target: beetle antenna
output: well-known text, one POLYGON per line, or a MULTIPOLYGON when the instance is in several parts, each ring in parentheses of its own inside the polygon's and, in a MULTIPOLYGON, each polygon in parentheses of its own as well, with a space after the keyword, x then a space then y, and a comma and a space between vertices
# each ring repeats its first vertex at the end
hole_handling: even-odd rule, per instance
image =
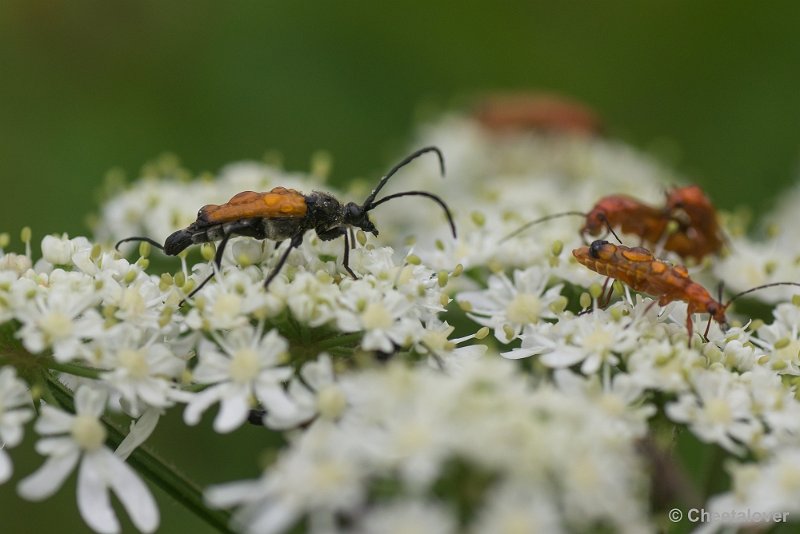
POLYGON ((800 287, 800 283, 790 282, 776 282, 774 283, 770 283, 758 286, 739 293, 730 298, 724 306, 726 308, 735 300, 745 295, 756 291, 762 289, 771 287, 789 285, 796 286, 800 287))
POLYGON ((441 175, 445 176, 445 164, 443 155, 440 149, 434 146, 428 146, 414 152, 395 165, 380 181, 376 187, 363 203, 362 208, 366 211, 368 211, 378 204, 373 204, 374 199, 390 178, 403 167, 420 156, 428 152, 433 152, 438 156, 441 175))
POLYGON ((622 241, 613 229, 605 214, 601 213, 598 216, 606 225, 610 233, 616 238, 619 243, 619 244, 623 245, 622 241))
POLYGON ((588 214, 576 211, 569 211, 560 213, 548 215, 526 223, 501 239, 500 244, 518 235, 531 227, 543 222, 566 216, 580 216, 584 217, 588 214))
POLYGON ((148 243, 157 248, 163 251, 164 249, 163 245, 150 238, 144 237, 135 236, 133 237, 126 238, 117 242, 114 247, 119 252, 119 246, 124 243, 134 241, 144 242, 148 243))
POLYGON ((370 205, 369 208, 365 208, 365 211, 370 211, 379 205, 392 199, 404 196, 423 196, 429 198, 439 204, 444 211, 447 218, 454 238, 456 237, 456 227, 450 210, 445 202, 438 196, 428 192, 422 191, 407 191, 389 195, 370 205))

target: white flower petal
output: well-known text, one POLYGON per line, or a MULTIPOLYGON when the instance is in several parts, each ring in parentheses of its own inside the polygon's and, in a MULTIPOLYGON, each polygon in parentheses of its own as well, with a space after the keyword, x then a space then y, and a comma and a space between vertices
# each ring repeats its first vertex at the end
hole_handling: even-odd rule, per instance
POLYGON ((0 484, 4 483, 9 479, 12 474, 13 470, 13 465, 9 456, 4 449, 0 448, 0 484))
POLYGON ((110 502, 110 497, 104 477, 100 474, 106 472, 106 467, 101 450, 87 454, 79 469, 78 475, 77 494, 78 507, 82 517, 93 530, 103 533, 114 533, 119 532, 120 526, 110 502))
POLYGON ((131 425, 129 434, 123 440, 117 448, 114 453, 120 459, 124 460, 139 446, 147 440, 154 430, 161 416, 161 410, 157 408, 150 408, 144 412, 142 416, 131 425))
POLYGON ((273 412, 279 416, 296 412, 296 405, 287 394, 285 390, 280 386, 264 386, 258 385, 256 391, 256 395, 259 400, 267 411, 271 413, 273 412))
POLYGON ((261 482, 257 480, 253 481, 245 481, 228 483, 209 487, 204 491, 204 500, 211 506, 217 508, 227 508, 245 500, 256 492, 261 486, 261 482))
POLYGON ((40 439, 35 445, 35 449, 39 454, 49 456, 63 456, 77 449, 75 442, 69 436, 61 436, 57 437, 40 439))
POLYGON ((265 510, 261 511, 257 519, 248 525, 247 532, 253 534, 270 534, 282 532, 296 519, 298 512, 298 507, 285 503, 280 504, 268 505, 265 510))
POLYGON ((214 421, 213 427, 216 432, 223 433, 231 432, 243 424, 247 419, 249 411, 249 405, 246 391, 242 390, 236 394, 229 394, 222 398, 220 404, 220 409, 214 421))
POLYGON ((42 407, 40 416, 35 423, 34 427, 37 432, 45 435, 69 432, 73 422, 74 416, 52 406, 46 405, 42 407))
POLYGON ((189 425, 194 425, 198 423, 203 413, 223 395, 222 391, 224 387, 224 383, 219 385, 213 386, 198 393, 194 394, 188 402, 184 414, 184 421, 189 425))
POLYGON ((68 455, 57 457, 50 457, 40 469, 20 482, 18 486, 18 491, 19 495, 28 500, 36 501, 45 499, 57 491, 74 468, 80 457, 80 452, 76 450, 68 455))
POLYGON ((83 415, 93 415, 99 418, 104 412, 106 403, 108 396, 106 392, 89 386, 81 386, 75 394, 75 403, 76 413, 83 415))
POLYGON ((102 453, 107 454, 106 463, 109 476, 108 482, 111 488, 117 496, 136 527, 143 532, 154 532, 158 526, 160 519, 158 508, 154 499, 146 485, 126 463, 104 449, 102 453))

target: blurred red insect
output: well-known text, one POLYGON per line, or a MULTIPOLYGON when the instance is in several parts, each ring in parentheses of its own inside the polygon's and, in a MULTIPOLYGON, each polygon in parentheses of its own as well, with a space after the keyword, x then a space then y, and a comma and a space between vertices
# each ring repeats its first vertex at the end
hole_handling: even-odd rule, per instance
POLYGON ((698 186, 694 185, 674 189, 667 192, 667 200, 664 208, 657 208, 625 194, 612 195, 601 198, 589 212, 570 211, 553 214, 529 222, 503 238, 503 242, 540 223, 565 216, 579 216, 584 218, 584 223, 580 230, 581 235, 596 237, 609 229, 618 229, 624 233, 639 236, 641 244, 674 252, 683 258, 692 258, 700 260, 707 255, 719 253, 725 240, 724 235, 718 223, 716 211, 708 198, 698 186))
POLYGON ((496 94, 485 97, 474 109, 473 116, 486 130, 498 133, 509 133, 525 131, 537 131, 549 133, 561 133, 583 135, 596 135, 602 132, 602 123, 596 114, 588 107, 580 102, 563 97, 544 93, 521 93, 496 94))
POLYGON ((710 200, 698 185, 691 185, 673 189, 666 194, 665 214, 673 220, 678 221, 679 230, 669 235, 663 249, 672 251, 684 258, 692 257, 699 260, 707 255, 719 253, 727 239, 719 224, 716 210, 710 200))

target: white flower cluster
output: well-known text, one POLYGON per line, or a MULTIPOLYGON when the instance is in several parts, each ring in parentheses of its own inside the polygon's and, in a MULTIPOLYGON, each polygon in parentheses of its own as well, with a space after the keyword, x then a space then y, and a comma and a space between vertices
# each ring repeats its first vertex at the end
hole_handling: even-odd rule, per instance
MULTIPOLYGON (((437 317, 450 301, 446 289, 451 273, 429 269, 412 254, 396 262, 392 250, 368 244, 350 252, 350 266, 362 275, 357 281, 340 272, 341 242, 326 243, 314 236, 293 253, 268 292, 262 286, 271 263, 264 244, 245 238, 232 240, 219 273, 203 261, 189 268, 185 258, 174 261, 178 270, 157 275, 148 273, 150 245, 141 246, 141 257, 133 264, 114 251, 81 237, 47 236, 41 242, 41 258, 34 261, 28 230, 23 231, 27 254, 0 253, 0 315, 12 353, 23 355, 22 369, 36 364, 54 382, 41 384, 46 389, 59 387, 57 374, 79 393, 76 419, 66 414, 71 408, 42 393, 47 408, 34 426, 44 437, 39 451, 52 457, 43 468, 20 484, 20 495, 32 499, 44 498, 56 490, 76 464, 82 450, 104 459, 81 462, 78 491, 80 511, 89 525, 98 532, 115 531, 119 528, 108 501, 108 487, 122 499, 143 503, 144 509, 125 505, 140 530, 153 531, 159 516, 145 487, 139 482, 126 494, 128 475, 107 479, 121 468, 104 452, 105 430, 99 419, 108 409, 146 420, 118 453, 124 458, 153 431, 161 410, 184 403, 186 424, 197 424, 210 405, 221 405, 213 425, 218 432, 230 432, 261 411, 267 426, 289 429, 313 420, 320 412, 316 395, 325 396, 324 386, 334 378, 331 360, 317 360, 325 351, 344 362, 364 351, 377 351, 389 356, 399 352, 441 366, 459 354, 477 354, 483 347, 457 347, 474 336, 450 340, 453 328, 437 317), (183 306, 179 305, 210 272, 214 279, 183 306), (327 380, 314 381, 314 366, 326 368, 327 380), (53 433, 64 434, 58 447, 48 445, 53 433)), ((109 228, 144 232, 170 227, 185 199, 181 187, 200 197, 214 187, 209 183, 194 185, 144 180, 106 206, 109 228), (162 202, 136 214, 131 208, 144 200, 142 195, 152 195, 162 202), (112 219, 121 212, 127 213, 126 225, 112 219)), ((23 423, 33 417, 30 394, 3 359, 0 439, 9 448, 20 442, 23 423)), ((255 164, 231 167, 219 181, 231 187, 258 187, 276 171, 255 164)), ((5 451, 0 457, 0 475, 7 480, 13 467, 5 451)), ((287 176, 284 185, 297 180, 287 176)))
POLYGON ((644 436, 648 411, 640 411, 624 422, 598 401, 603 395, 599 389, 584 388, 584 381, 572 377, 581 394, 567 394, 545 384, 535 384, 512 365, 499 359, 481 359, 451 374, 393 364, 384 369, 346 375, 338 384, 348 406, 336 422, 321 418, 299 436, 260 479, 213 487, 207 494, 212 503, 222 506, 240 505, 236 525, 248 532, 282 532, 302 516, 308 516, 312 525, 333 525, 336 517, 347 517, 347 532, 565 532, 606 526, 617 532, 643 532, 648 526, 646 507, 646 478, 632 440, 644 436), (364 509, 371 498, 369 487, 393 488, 377 505, 364 509), (420 516, 406 516, 410 509, 424 510, 420 516))
MULTIPOLYGON (((357 280, 342 269, 343 240, 324 241, 310 231, 266 291, 262 284, 287 245, 244 237, 230 239, 219 269, 213 268, 214 245, 198 246, 202 260, 191 265, 192 251, 169 259, 145 243, 132 263, 110 248, 110 241, 138 235, 161 241, 193 220, 203 204, 221 203, 238 192, 284 186, 309 193, 320 181, 251 162, 227 167, 216 180, 188 181, 168 165, 106 202, 98 226, 98 241, 47 235, 35 260, 28 230, 23 232, 26 254, 4 253, 8 239, 0 238, 0 483, 11 477, 13 456, 4 450, 19 445, 25 423, 34 418, 33 402, 42 405, 33 427, 42 436, 36 450, 49 457, 42 468, 19 482, 22 497, 41 500, 54 493, 77 466, 79 511, 97 532, 117 532, 120 527, 109 501, 113 491, 138 529, 149 533, 158 527, 158 510, 149 491, 125 461, 149 437, 165 408, 180 405, 187 425, 199 424, 210 407, 218 405, 213 430, 228 434, 249 420, 263 423, 266 432, 283 432, 288 444, 258 478, 210 487, 205 498, 216 507, 233 508, 234 527, 251 532, 285 532, 301 525, 311 532, 532 532, 646 531, 662 521, 661 510, 650 510, 648 481, 660 495, 660 481, 648 479, 651 454, 671 454, 658 438, 677 430, 728 459, 748 462, 731 466, 732 492, 709 497, 709 509, 754 507, 798 513, 796 474, 789 467, 800 452, 800 309, 786 285, 751 295, 775 305, 769 324, 728 312, 733 328, 711 324, 705 339, 706 316, 692 317, 695 335, 687 339, 687 304, 674 301, 663 307, 614 283, 610 305, 602 306, 602 277, 577 263, 569 251, 582 245, 579 218, 555 218, 509 238, 525 221, 570 210, 587 212, 600 197, 623 192, 655 205, 676 177, 631 148, 604 139, 528 133, 495 135, 468 118, 452 116, 424 129, 417 144, 437 144, 445 154, 449 174, 443 180, 432 165, 414 162, 385 191, 429 191, 442 197, 454 212, 460 238, 453 240, 441 212, 420 198, 391 201, 370 213, 381 233, 373 239, 358 231, 348 260, 357 280), (137 421, 124 441, 111 438, 108 414, 126 415, 137 421)), ((799 279, 795 250, 781 231, 771 234, 769 253, 732 230, 728 255, 692 268, 691 276, 709 287, 721 279, 739 291, 764 282, 799 279), (765 261, 754 267, 746 252, 755 250, 765 261)), ((774 215, 778 228, 790 228, 797 202, 774 215)))

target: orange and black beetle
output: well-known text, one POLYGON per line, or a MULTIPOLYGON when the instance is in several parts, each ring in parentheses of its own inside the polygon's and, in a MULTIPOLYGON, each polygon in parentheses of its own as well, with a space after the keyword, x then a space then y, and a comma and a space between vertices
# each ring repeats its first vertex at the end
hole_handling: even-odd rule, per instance
MULTIPOLYGON (((443 200, 434 194, 423 191, 408 191, 392 194, 375 201, 376 196, 390 178, 401 168, 424 153, 434 152, 439 159, 441 174, 445 172, 444 159, 440 150, 435 147, 425 147, 411 154, 392 168, 380 181, 378 185, 361 205, 351 202, 343 204, 330 194, 317 191, 305 195, 295 190, 279 187, 263 193, 248 191, 239 193, 222 205, 206 205, 199 210, 196 221, 184 229, 178 230, 168 237, 163 245, 147 237, 132 237, 120 240, 115 246, 130 241, 144 241, 162 250, 168 255, 175 256, 191 245, 220 240, 214 262, 219 269, 227 242, 233 236, 246 236, 261 240, 270 239, 279 243, 288 239, 290 243, 264 282, 265 289, 280 271, 292 249, 300 245, 306 232, 313 229, 321 240, 327 241, 344 236, 343 267, 353 278, 357 278, 349 266, 349 250, 354 243, 350 228, 354 227, 377 236, 378 231, 367 214, 376 207, 392 199, 404 196, 423 196, 431 199, 441 206, 447 218, 454 237, 457 232, 450 210, 443 200)), ((191 297, 211 279, 213 272, 186 297, 191 297)))

